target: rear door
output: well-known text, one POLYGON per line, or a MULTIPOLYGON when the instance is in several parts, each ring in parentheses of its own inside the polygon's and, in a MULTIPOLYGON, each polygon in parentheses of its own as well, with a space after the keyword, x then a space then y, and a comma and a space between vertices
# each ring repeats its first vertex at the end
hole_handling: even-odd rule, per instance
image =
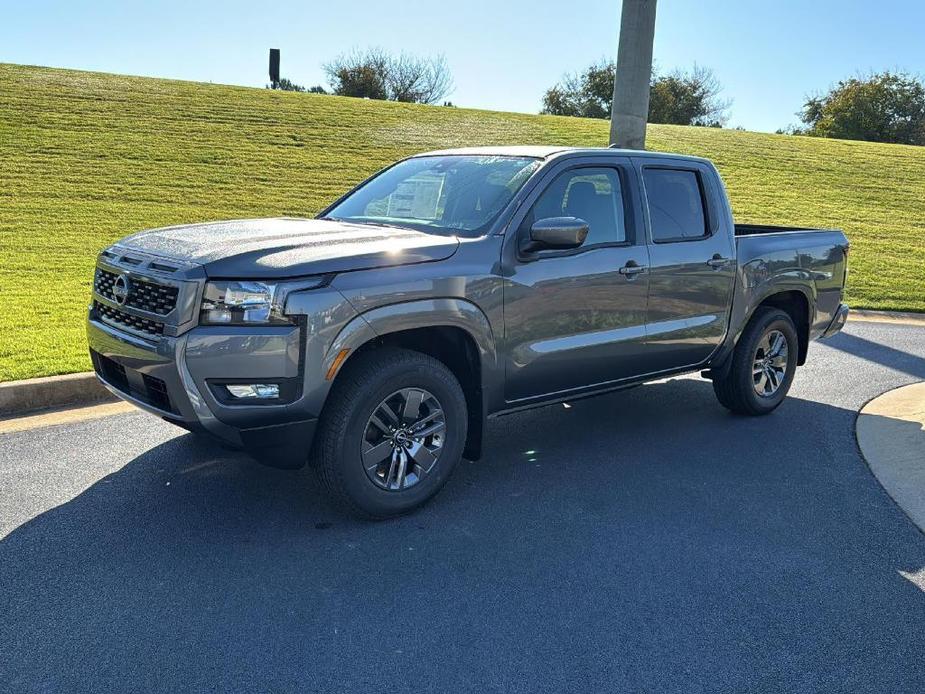
POLYGON ((718 178, 712 168, 700 162, 681 159, 639 157, 634 159, 642 184, 648 236, 650 269, 647 326, 647 343, 649 370, 654 372, 696 365, 707 359, 723 341, 727 330, 736 270, 734 239, 718 178))
POLYGON ((565 160, 551 169, 530 194, 507 230, 504 249, 504 298, 506 401, 513 402, 590 387, 640 374, 645 370, 645 324, 648 289, 648 253, 641 222, 641 205, 632 164, 626 157, 599 156, 565 160), (590 224, 587 240, 576 249, 521 253, 522 242, 532 224, 539 219, 565 216, 581 218, 590 224))

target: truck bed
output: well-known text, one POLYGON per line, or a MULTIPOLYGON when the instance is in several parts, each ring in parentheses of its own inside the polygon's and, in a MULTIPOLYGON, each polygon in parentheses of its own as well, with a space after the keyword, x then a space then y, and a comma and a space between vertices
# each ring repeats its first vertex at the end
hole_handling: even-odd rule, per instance
POLYGON ((842 299, 847 267, 848 240, 841 230, 740 224, 735 224, 735 242, 737 253, 737 261, 743 280, 737 287, 738 294, 733 304, 750 306, 771 290, 770 286, 801 289, 800 284, 811 283, 811 290, 806 296, 815 296, 815 306, 809 305, 811 320, 809 337, 813 339, 825 331, 838 312, 842 299))

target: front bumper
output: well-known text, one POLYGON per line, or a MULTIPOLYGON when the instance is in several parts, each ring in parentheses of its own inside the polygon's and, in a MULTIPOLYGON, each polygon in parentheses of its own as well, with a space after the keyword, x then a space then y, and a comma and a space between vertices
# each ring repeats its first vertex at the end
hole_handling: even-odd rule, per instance
POLYGON ((234 446, 244 448, 259 458, 291 466, 293 457, 307 460, 317 419, 304 394, 304 362, 299 326, 241 328, 197 327, 178 337, 163 336, 156 340, 149 340, 123 332, 101 322, 91 310, 87 325, 88 344, 95 371, 100 381, 117 396, 147 411, 189 430, 208 433, 234 446), (231 401, 222 384, 248 382, 280 382, 284 400, 239 404, 231 401))
POLYGON ((846 323, 850 312, 849 307, 843 303, 838 307, 832 320, 829 325, 820 337, 820 339, 825 339, 831 337, 840 332, 846 323))

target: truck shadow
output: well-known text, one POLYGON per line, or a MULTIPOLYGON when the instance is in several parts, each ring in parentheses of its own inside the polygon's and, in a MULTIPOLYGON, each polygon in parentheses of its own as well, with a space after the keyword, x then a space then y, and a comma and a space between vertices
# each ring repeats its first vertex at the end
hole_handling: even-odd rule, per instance
POLYGON ((442 495, 415 515, 375 525, 348 520, 329 507, 309 472, 272 471, 187 434, 147 451, 68 502, 30 520, 0 541, 0 680, 7 690, 167 690, 409 689, 495 690, 515 682, 526 690, 565 689, 579 670, 589 690, 634 688, 656 681, 659 689, 748 688, 762 672, 772 679, 790 673, 811 690, 836 676, 901 689, 925 676, 910 634, 925 630, 925 594, 902 576, 925 568, 925 540, 875 483, 853 443, 854 412, 794 397, 765 419, 734 417, 717 406, 708 382, 681 378, 607 396, 500 418, 490 423, 485 460, 461 463, 442 495), (805 660, 829 644, 828 656, 807 668, 805 660), (871 658, 889 648, 894 658, 871 658))
POLYGON ((921 379, 925 379, 925 359, 921 356, 894 348, 887 345, 859 337, 846 331, 844 331, 825 341, 825 345, 839 350, 868 361, 876 363, 921 379))

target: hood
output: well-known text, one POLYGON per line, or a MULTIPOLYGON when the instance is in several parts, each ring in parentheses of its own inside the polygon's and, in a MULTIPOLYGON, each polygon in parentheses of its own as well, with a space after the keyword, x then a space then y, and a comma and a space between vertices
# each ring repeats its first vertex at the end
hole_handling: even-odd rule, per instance
POLYGON ((139 232, 120 241, 119 246, 152 254, 202 264, 208 277, 263 279, 283 278, 436 261, 453 256, 459 245, 457 238, 380 225, 355 224, 335 221, 289 218, 272 218, 218 222, 170 227, 139 232))

